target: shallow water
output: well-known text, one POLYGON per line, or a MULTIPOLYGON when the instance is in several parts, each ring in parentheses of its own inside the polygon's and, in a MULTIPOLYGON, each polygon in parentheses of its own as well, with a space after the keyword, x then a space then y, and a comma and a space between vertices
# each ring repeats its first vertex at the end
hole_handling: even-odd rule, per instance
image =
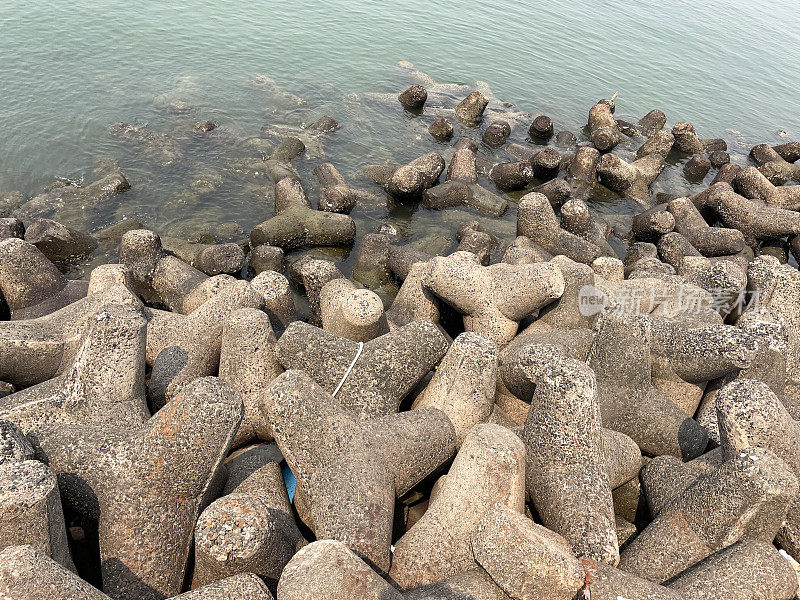
MULTIPOLYGON (((188 222, 213 231, 219 223, 236 221, 244 232, 271 215, 270 185, 264 178, 231 171, 231 158, 260 156, 251 142, 265 123, 301 128, 325 113, 335 117, 342 127, 296 164, 311 199, 317 200, 313 166, 326 159, 334 163, 353 187, 380 191, 359 175, 365 164, 406 161, 433 149, 446 150, 424 131, 435 115, 409 116, 395 100, 384 101, 376 92, 396 93, 414 79, 395 63, 405 58, 441 83, 486 83, 498 97, 529 113, 551 115, 557 127, 579 133, 593 102, 618 91, 618 117, 635 119, 655 107, 665 111, 670 121, 691 120, 702 137, 723 137, 743 164, 751 144, 800 138, 800 112, 796 98, 797 66, 800 62, 800 12, 795 1, 763 3, 741 0, 699 6, 694 0, 629 2, 584 0, 543 6, 505 0, 488 3, 332 1, 324 3, 195 1, 166 3, 150 0, 134 3, 107 0, 60 2, 47 3, 20 1, 0 4, 0 123, 0 194, 18 190, 30 196, 58 177, 83 183, 93 180, 92 164, 102 157, 115 157, 133 187, 101 212, 65 219, 78 228, 93 231, 124 218, 136 218, 163 235, 187 236, 188 222), (170 135, 182 157, 166 167, 107 133, 109 124, 127 120, 170 135), (210 118, 221 127, 204 141, 188 132, 192 121, 210 118), (255 74, 267 74, 279 87, 258 85, 255 74), (181 115, 169 108, 177 100, 189 109, 181 115)), ((460 223, 477 215, 464 209, 433 213, 418 207, 389 207, 381 194, 354 210, 360 236, 389 223, 403 241, 430 236, 446 251, 455 247, 454 231, 460 223)), ((661 175, 654 188, 691 192, 677 165, 661 175)), ((503 237, 513 236, 514 207, 503 220, 485 220, 503 237)), ((594 204, 602 213, 630 212, 629 205, 613 201, 594 204)), ((526 124, 516 127, 510 141, 525 143, 526 124)), ((451 107, 464 91, 455 89, 441 101, 451 107)), ((482 151, 495 161, 513 160, 506 153, 482 151)), ((93 262, 113 257, 114 249, 104 248, 93 262)))

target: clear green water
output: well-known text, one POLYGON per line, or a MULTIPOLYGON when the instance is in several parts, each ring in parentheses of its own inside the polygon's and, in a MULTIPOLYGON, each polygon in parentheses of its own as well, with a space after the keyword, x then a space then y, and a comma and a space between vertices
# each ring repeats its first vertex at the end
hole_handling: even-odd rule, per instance
MULTIPOLYGON (((410 83, 408 75, 394 65, 405 58, 440 82, 487 82, 497 96, 532 114, 549 113, 558 128, 579 131, 593 102, 618 90, 618 116, 637 118, 654 107, 666 111, 670 123, 690 119, 702 137, 725 137, 743 162, 748 145, 800 136, 800 103, 797 96, 800 59, 800 11, 796 0, 669 1, 578 0, 568 3, 418 1, 239 2, 202 0, 180 2, 97 0, 38 2, 17 0, 0 3, 0 192, 19 190, 30 195, 58 177, 91 181, 91 165, 100 157, 115 156, 134 187, 114 211, 88 216, 78 225, 90 231, 124 217, 136 217, 157 230, 196 216, 203 222, 236 220, 246 230, 272 214, 268 199, 252 190, 265 183, 230 176, 225 167, 234 142, 203 146, 187 142, 181 164, 160 167, 106 132, 116 120, 147 124, 157 131, 172 131, 197 118, 212 119, 237 140, 256 135, 265 122, 301 127, 327 112, 343 125, 325 145, 325 154, 355 185, 368 187, 358 174, 363 164, 407 160, 438 147, 424 132, 432 117, 410 118, 395 102, 383 103, 369 96, 369 92, 396 92, 410 83), (165 201, 195 180, 200 173, 218 182, 214 190, 201 195, 183 212, 165 201), (290 96, 260 90, 251 80, 256 73, 266 73, 288 92, 306 100, 297 106, 290 96), (176 116, 153 98, 187 101, 194 112, 176 116)), ((394 211, 378 203, 355 210, 360 235, 390 221, 407 238, 438 228, 449 232, 466 213, 432 214, 423 209, 394 211)), ((297 166, 314 199, 313 166, 323 159, 304 158, 297 166)), ((668 173, 659 180, 659 185, 686 185, 668 173)), ((512 233, 513 210, 497 233, 512 233)), ((525 142, 522 126, 513 133, 514 141, 525 142)), ((512 159, 501 152, 489 155, 496 161, 512 159)))

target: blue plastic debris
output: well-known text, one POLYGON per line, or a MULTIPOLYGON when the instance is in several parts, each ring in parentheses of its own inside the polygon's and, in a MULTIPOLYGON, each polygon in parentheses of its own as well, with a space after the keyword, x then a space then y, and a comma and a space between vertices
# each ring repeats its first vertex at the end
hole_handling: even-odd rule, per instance
POLYGON ((288 465, 284 465, 282 471, 289 498, 292 502, 296 486, 296 479, 294 475, 288 465))

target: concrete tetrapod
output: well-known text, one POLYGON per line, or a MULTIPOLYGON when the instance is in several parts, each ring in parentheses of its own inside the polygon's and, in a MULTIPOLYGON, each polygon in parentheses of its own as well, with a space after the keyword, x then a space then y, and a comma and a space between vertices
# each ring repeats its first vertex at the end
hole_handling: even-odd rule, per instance
MULTIPOLYGON (((759 144, 750 149, 750 156, 759 166, 759 170, 769 181, 775 185, 782 185, 791 180, 800 181, 800 165, 787 160, 773 147, 771 147, 767 144, 759 144)), ((792 155, 788 158, 795 158, 792 155)))
POLYGON ((47 217, 56 215, 74 219, 93 210, 104 210, 112 201, 117 202, 121 201, 114 195, 129 190, 131 186, 124 176, 117 168, 109 169, 102 169, 103 173, 97 173, 97 179, 80 187, 60 182, 50 186, 14 210, 12 216, 24 221, 29 222, 41 217, 47 217))
POLYGON ((392 331, 419 319, 426 319, 432 323, 438 324, 440 319, 439 301, 434 294, 424 287, 423 282, 430 270, 430 265, 427 260, 413 263, 402 284, 392 304, 386 312, 389 329, 392 331))
POLYGON ((481 567, 477 566, 471 569, 463 571, 434 583, 418 587, 406 592, 401 596, 405 600, 449 600, 453 599, 462 600, 511 600, 510 596, 507 595, 481 567))
POLYGON ((672 232, 675 227, 675 219, 671 212, 666 209, 668 205, 660 204, 633 215, 630 234, 637 240, 645 242, 651 242, 656 241, 663 235, 672 232))
POLYGON ((684 598, 695 600, 715 600, 719 598, 725 598, 729 600, 749 600, 755 598, 771 598, 777 600, 793 600, 796 596, 798 581, 796 572, 771 544, 755 540, 742 540, 717 552, 681 574, 666 585, 671 590, 680 594, 684 598))
POLYGON ((199 516, 195 530, 195 566, 192 586, 196 588, 239 573, 254 573, 265 579, 274 590, 284 568, 299 547, 306 544, 295 522, 280 464, 282 458, 275 445, 255 445, 237 452, 224 462, 229 476, 222 497, 211 503, 199 516))
POLYGON ((262 296, 246 282, 223 277, 218 290, 205 303, 188 315, 184 315, 151 309, 147 333, 147 362, 152 368, 148 392, 148 398, 153 411, 160 409, 180 385, 195 378, 214 374, 218 371, 223 327, 226 316, 236 310, 244 308, 260 309, 264 302, 262 296))
POLYGON ((683 153, 692 154, 707 152, 712 152, 716 150, 727 150, 727 145, 725 141, 719 138, 705 139, 700 139, 691 123, 687 122, 680 122, 673 125, 672 132, 675 137, 675 145, 676 149, 683 153))
POLYGON ((526 516, 502 505, 495 505, 488 509, 471 536, 471 544, 476 562, 482 566, 495 582, 515 600, 537 600, 544 598, 551 600, 573 600, 584 583, 585 576, 583 568, 564 538, 544 527, 536 524, 526 516))
POLYGON ((285 329, 292 321, 297 320, 296 310, 289 281, 282 273, 271 270, 264 270, 250 281, 251 286, 264 298, 264 311, 269 317, 272 326, 281 330, 285 329))
POLYGON ((337 539, 382 571, 388 571, 395 496, 404 494, 451 457, 455 450, 455 432, 449 418, 437 409, 424 409, 372 418, 361 418, 357 412, 346 407, 301 371, 291 369, 275 379, 268 392, 264 408, 276 440, 298 483, 307 495, 317 539, 337 539))
POLYGON ((322 189, 318 203, 319 210, 337 213, 349 214, 356 205, 359 192, 349 187, 344 179, 332 163, 323 163, 314 167, 314 174, 319 184, 322 189))
POLYGON ((32 460, 15 460, 0 464, 0 548, 24 544, 32 546, 53 559, 69 570, 75 572, 75 567, 70 553, 57 479, 54 473, 43 463, 32 460))
POLYGON ((10 462, 23 462, 34 458, 35 453, 34 449, 28 441, 24 434, 20 431, 18 427, 9 421, 0 420, 0 466, 10 462))
POLYGON ((380 234, 366 234, 362 239, 356 252, 355 263, 353 264, 352 279, 365 287, 373 290, 384 287, 390 287, 394 284, 391 270, 389 266, 390 240, 388 235, 380 234))
MULTIPOLYGON (((0 597, 16 600, 112 600, 112 599, 31 546, 16 546, 0 550, 0 597)), ((253 574, 244 574, 231 577, 197 590, 174 596, 172 600, 271 600, 274 600, 265 584, 253 574)))
POLYGON ((611 231, 611 227, 602 217, 590 210, 585 201, 579 198, 572 198, 564 203, 561 207, 561 224, 563 229, 599 247, 605 256, 617 256, 608 241, 611 231))
POLYGON ((760 448, 747 448, 723 463, 715 470, 699 477, 677 497, 668 503, 657 516, 627 547, 620 555, 620 568, 640 577, 659 583, 666 581, 705 558, 743 538, 772 541, 786 515, 787 508, 798 493, 798 480, 786 464, 771 451, 760 448))
POLYGON ((724 377, 733 376, 749 366, 757 356, 758 342, 754 336, 741 328, 722 324, 715 320, 707 319, 692 314, 679 317, 650 317, 652 374, 653 384, 688 415, 694 415, 702 398, 702 394, 707 382, 724 377))
POLYGON ((4 341, 0 346, 0 379, 21 388, 28 387, 55 377, 69 367, 76 352, 83 343, 86 335, 98 315, 110 304, 130 307, 141 310, 141 301, 123 285, 111 285, 106 289, 90 295, 47 315, 32 319, 0 322, 0 337, 4 341))
MULTIPOLYGON (((508 393, 497 392, 496 406, 501 407, 508 406, 507 399, 515 402, 518 407, 514 413, 512 420, 520 426, 524 425, 531 411, 531 405, 525 403, 533 398, 542 364, 549 364, 559 355, 584 362, 592 340, 592 333, 588 330, 571 330, 549 334, 525 334, 520 336, 501 353, 500 362, 500 377, 502 384, 506 386, 508 393), (508 396, 512 393, 516 395, 513 399, 508 396)), ((612 490, 633 479, 638 477, 642 462, 641 453, 635 442, 625 434, 602 427, 600 431, 601 440, 602 462, 612 490)), ((524 427, 520 434, 524 435, 524 427)))
POLYGON ((598 320, 597 333, 588 358, 588 363, 595 373, 603 426, 625 434, 632 438, 644 452, 654 455, 669 454, 688 459, 698 456, 705 450, 709 436, 702 427, 653 386, 651 379, 651 327, 648 317, 605 309, 598 320))
POLYGON ((768 308, 755 306, 743 313, 736 322, 736 326, 754 336, 758 345, 758 352, 748 368, 709 383, 706 387, 701 404, 697 411, 696 418, 710 433, 711 438, 716 442, 720 442, 716 405, 716 394, 731 381, 746 379, 764 382, 779 398, 793 416, 799 415, 797 404, 786 394, 787 332, 783 319, 768 308))
MULTIPOLYGON (((796 476, 800 476, 800 429, 783 404, 764 382, 742 379, 728 384, 716 394, 716 406, 721 445, 725 456, 731 457, 749 447, 761 447, 772 451, 787 463, 796 476)), ((791 502, 786 518, 777 536, 778 543, 794 557, 800 556, 800 500, 796 498, 791 502)))
POLYGON ((544 525, 567 539, 576 555, 616 565, 619 558, 610 483, 604 460, 600 417, 594 373, 584 362, 566 358, 554 353, 544 357, 528 374, 535 377, 536 388, 522 434, 526 452, 526 482, 529 495, 544 525))
POLYGON ((443 333, 429 321, 417 320, 366 343, 360 351, 358 343, 302 322, 291 323, 276 345, 276 355, 285 369, 302 369, 315 381, 331 394, 338 388, 337 400, 360 415, 368 417, 387 415, 397 412, 401 401, 417 384, 445 355, 449 342, 443 333))
POLYGON ((759 296, 759 306, 781 320, 786 330, 785 369, 786 378, 785 387, 785 395, 793 399, 800 388, 800 272, 788 265, 778 265, 775 261, 761 262, 761 285, 756 285, 755 289, 760 289, 759 296))
POLYGON ((497 365, 498 359, 496 346, 483 335, 471 332, 464 332, 456 338, 428 384, 413 402, 412 409, 432 407, 443 411, 450 419, 456 431, 458 448, 460 448, 466 436, 473 426, 488 419, 493 409, 498 369, 497 365))
POLYGON ((399 94, 398 99, 401 105, 408 110, 420 110, 424 105, 428 97, 427 90, 422 85, 414 84, 399 94))
POLYGON ((239 395, 244 407, 244 415, 233 442, 233 446, 237 447, 254 440, 271 441, 272 435, 269 425, 263 417, 262 404, 265 391, 273 379, 284 371, 275 355, 276 341, 268 315, 251 307, 230 312, 225 318, 221 339, 219 371, 219 378, 229 384, 239 395))
POLYGON ((112 600, 111 598, 32 546, 24 545, 21 546, 10 546, 0 550, 0 598, 11 600, 112 600))
POLYGON ((178 593, 183 583, 191 546, 193 529, 203 501, 229 448, 242 416, 242 405, 231 388, 212 378, 203 378, 185 385, 170 403, 137 431, 120 433, 116 436, 106 431, 86 428, 83 432, 74 431, 75 443, 87 445, 92 441, 104 440, 99 456, 82 455, 74 458, 95 461, 96 492, 100 508, 100 552, 104 589, 119 600, 159 599, 178 593))
POLYGON ((287 251, 307 246, 346 246, 353 243, 356 229, 354 220, 347 215, 317 210, 313 209, 299 182, 291 177, 285 177, 275 184, 275 216, 256 226, 250 233, 251 246, 256 247, 263 244, 280 247, 287 251))
POLYGON ((594 311, 586 311, 582 304, 583 296, 589 291, 595 291, 594 285, 598 282, 592 267, 572 260, 560 254, 549 261, 561 270, 564 281, 564 290, 560 297, 555 301, 542 308, 533 323, 524 330, 523 334, 553 332, 593 328, 597 318, 597 314, 590 314, 594 311))
POLYGON ((800 213, 773 206, 768 206, 758 201, 751 200, 737 194, 728 183, 720 182, 712 185, 706 190, 692 199, 699 210, 707 206, 713 209, 725 227, 737 229, 742 232, 748 245, 755 248, 760 240, 777 238, 800 233, 800 213))
POLYGON ((741 232, 736 229, 730 229, 709 226, 689 198, 676 198, 668 203, 667 209, 674 218, 675 230, 685 236, 690 243, 705 256, 718 256, 735 254, 741 251, 745 246, 745 239, 741 232))
POLYGON ((67 268, 79 260, 88 258, 97 247, 98 243, 92 236, 66 226, 50 219, 38 219, 26 227, 24 239, 38 248, 47 258, 63 268, 67 268))
POLYGON ((297 553, 286 567, 279 583, 277 596, 278 600, 317 600, 323 598, 327 600, 401 600, 402 596, 342 542, 331 540, 320 540, 308 545, 297 553))
POLYGON ((763 202, 768 206, 791 210, 797 210, 800 206, 800 185, 774 185, 760 170, 753 167, 748 167, 739 172, 732 181, 734 189, 748 199, 753 199, 763 202))
POLYGON ((590 264, 602 254, 602 250, 597 246, 562 228, 548 199, 544 194, 533 192, 522 197, 519 203, 517 217, 517 235, 527 237, 548 252, 554 255, 562 254, 577 262, 590 264))
POLYGON ((637 149, 636 158, 639 159, 652 154, 659 154, 666 159, 674 144, 675 138, 671 131, 662 129, 656 131, 637 149))
POLYGON ((488 100, 479 90, 475 90, 470 94, 456 106, 455 111, 456 116, 467 126, 475 126, 482 118, 483 112, 488 104, 488 100))
POLYGON ((389 577, 404 590, 432 583, 474 567, 475 563, 469 538, 488 509, 498 503, 520 513, 524 511, 525 487, 525 453, 522 441, 507 428, 492 424, 477 424, 467 435, 440 489, 424 514, 396 543, 389 577))
POLYGON ((211 276, 222 274, 238 275, 241 272, 245 262, 245 253, 238 244, 231 242, 227 243, 215 244, 206 247, 197 254, 193 261, 193 266, 205 274, 211 276))
MULTIPOLYGON (((70 427, 91 424, 105 429, 124 430, 138 427, 150 416, 145 399, 144 362, 146 323, 140 309, 123 305, 107 304, 94 317, 69 366, 58 376, 0 399, 0 418, 11 420, 47 456, 51 444, 60 445, 70 443, 65 433, 70 427)), ((97 517, 96 509, 87 510, 85 497, 70 485, 71 481, 61 480, 61 491, 67 504, 72 504, 80 512, 97 517)), ((49 463, 55 472, 61 476, 63 464, 59 459, 51 459, 49 463)), ((91 469, 92 464, 77 465, 80 470, 91 469)))
POLYGON ((320 293, 320 311, 323 329, 356 342, 367 342, 389 332, 389 327, 384 310, 383 303, 378 295, 371 290, 359 288, 356 284, 346 279, 336 279, 325 284, 320 293))
POLYGON ((48 258, 35 246, 18 238, 11 237, 0 241, 0 290, 11 311, 12 319, 31 319, 47 315, 72 303, 87 295, 88 283, 84 281, 68 280, 48 258))
POLYGON ((405 165, 400 166, 392 165, 376 165, 368 166, 363 169, 364 174, 385 189, 388 194, 399 201, 418 200, 425 190, 435 185, 444 169, 445 163, 441 155, 436 152, 431 152, 416 159, 405 165))
POLYGON ((601 152, 608 152, 618 145, 621 139, 621 135, 618 127, 613 115, 615 108, 614 98, 609 100, 605 99, 601 100, 591 107, 588 118, 588 125, 591 140, 595 147, 601 152))
POLYGON ((335 279, 345 278, 343 274, 333 262, 326 260, 316 259, 308 254, 290 264, 289 271, 290 278, 304 287, 312 315, 312 321, 316 324, 321 324, 320 311, 320 293, 325 284, 335 279))
POLYGON ((650 187, 665 168, 665 162, 662 155, 654 152, 636 160, 631 163, 626 162, 614 154, 605 154, 598 160, 596 168, 599 181, 608 188, 640 203, 649 208, 652 204, 650 196, 650 187))
POLYGON ((71 420, 63 414, 61 420, 41 425, 36 431, 41 451, 59 477, 59 482, 70 502, 91 519, 99 519, 100 554, 104 589, 118 599, 127 600, 160 599, 180 592, 191 545, 192 531, 203 498, 207 493, 242 417, 242 406, 232 389, 211 377, 187 384, 165 408, 148 421, 137 426, 116 420, 119 410, 107 422, 94 415, 71 420))
POLYGON ((275 600, 269 589, 259 577, 251 573, 242 573, 209 584, 205 586, 174 597, 173 600, 275 600))
POLYGON ((149 302, 160 302, 171 310, 181 314, 188 314, 208 299, 211 290, 204 285, 209 279, 207 275, 175 257, 165 254, 160 237, 153 231, 141 229, 125 232, 120 243, 119 262, 131 270, 137 293, 149 302))
POLYGON ((619 600, 623 598, 629 600, 691 600, 682 595, 650 581, 613 567, 605 563, 599 563, 583 558, 582 562, 585 572, 585 584, 576 597, 580 600, 619 600))
POLYGON ((431 260, 431 271, 423 281, 423 285, 462 314, 466 330, 483 334, 501 349, 516 335, 519 321, 561 296, 564 290, 564 278, 561 271, 556 265, 549 263, 514 265, 502 263, 484 267, 478 264, 476 255, 468 252, 457 252, 447 257, 437 257, 431 260))
POLYGON ((281 248, 264 244, 252 249, 249 254, 248 259, 249 268, 257 275, 265 271, 273 271, 279 273, 283 273, 284 269, 284 253, 281 248))

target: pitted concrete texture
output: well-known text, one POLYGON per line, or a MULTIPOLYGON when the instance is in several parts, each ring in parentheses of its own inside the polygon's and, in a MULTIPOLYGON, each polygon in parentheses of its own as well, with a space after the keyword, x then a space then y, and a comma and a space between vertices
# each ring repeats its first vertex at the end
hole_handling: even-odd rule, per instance
POLYGON ((594 373, 585 363, 544 352, 536 370, 532 374, 535 378, 536 388, 522 435, 526 451, 527 491, 544 525, 567 538, 576 555, 616 565, 619 559, 610 483, 604 462, 600 415, 594 373))
POLYGON ((581 562, 585 571, 585 584, 577 596, 580 600, 619 600, 623 598, 631 600, 688 600, 686 597, 665 587, 615 568, 608 564, 595 562, 584 558, 581 562))
MULTIPOLYGON (((31 421, 41 452, 58 476, 65 501, 90 520, 99 520, 100 552, 104 589, 117 599, 160 599, 180 592, 190 548, 193 528, 203 500, 229 447, 242 416, 242 405, 231 388, 211 377, 186 384, 171 402, 155 416, 144 422, 140 413, 130 422, 119 419, 125 404, 109 405, 102 395, 90 395, 88 401, 66 401, 65 406, 77 405, 78 411, 60 410, 51 414, 37 413, 40 419, 31 421), (88 407, 94 408, 90 413, 80 412, 88 407)), ((132 371, 135 377, 144 377, 141 367, 132 371)), ((136 360, 143 361, 141 345, 136 360)), ((114 394, 104 379, 105 391, 114 394)))
POLYGON ((11 546, 0 550, 0 597, 12 600, 111 600, 111 598, 80 578, 46 555, 28 544, 21 546, 11 546))
POLYGON ((335 279, 345 278, 339 269, 333 262, 314 258, 308 254, 290 264, 289 271, 292 280, 304 287, 315 324, 320 324, 320 293, 325 284, 335 279))
POLYGON ((507 595, 481 567, 475 567, 451 576, 434 583, 418 587, 401 595, 404 600, 449 600, 453 599, 464 600, 511 600, 511 597, 507 595))
POLYGON ((720 182, 713 185, 692 200, 698 208, 707 207, 711 208, 725 227, 737 229, 743 233, 747 246, 756 247, 760 240, 777 238, 800 233, 800 216, 797 212, 778 207, 766 205, 759 201, 750 200, 736 193, 729 183, 720 182))
POLYGON ((295 522, 280 464, 282 456, 275 446, 261 444, 238 451, 225 461, 228 477, 223 496, 211 503, 200 515, 195 530, 195 564, 193 582, 195 588, 236 574, 253 573, 265 579, 274 590, 284 568, 298 548, 306 544, 295 522))
POLYGON ((290 284, 287 278, 281 273, 271 270, 263 270, 249 283, 264 299, 264 310, 267 314, 273 327, 282 330, 286 328, 288 324, 297 319, 296 310, 290 284))
POLYGON ((716 553, 682 573, 678 577, 666 584, 668 588, 680 594, 685 598, 700 600, 710 600, 720 598, 742 599, 759 597, 791 600, 796 594, 798 587, 798 579, 795 570, 779 553, 773 545, 761 541, 751 540, 742 540, 716 553))
POLYGON ((363 419, 356 411, 345 406, 301 371, 289 370, 271 384, 265 404, 265 411, 277 442, 298 483, 307 495, 317 539, 337 539, 382 571, 388 571, 395 496, 405 493, 449 459, 455 451, 455 432, 449 418, 439 410, 430 408, 363 419))
POLYGON ((615 108, 614 100, 603 99, 591 107, 588 116, 588 126, 592 143, 601 152, 607 152, 611 150, 620 143, 622 137, 617 124, 613 116, 615 108))
MULTIPOLYGON (((800 476, 800 429, 783 404, 764 382, 742 379, 728 384, 720 390, 716 397, 716 406, 721 443, 724 455, 729 458, 751 447, 761 447, 772 451, 788 465, 796 476, 800 476)), ((800 556, 800 501, 796 498, 791 502, 785 521, 780 528, 777 539, 782 548, 795 557, 800 556)))
POLYGON ((596 277, 592 268, 587 265, 576 262, 560 254, 549 262, 556 265, 561 270, 564 280, 564 290, 559 299, 541 309, 535 321, 525 329, 523 333, 533 333, 560 332, 577 329, 593 329, 598 315, 582 312, 581 300, 587 289, 596 284, 596 277))
MULTIPOLYGON (((190 551, 193 529, 203 500, 229 447, 242 417, 242 405, 231 388, 214 378, 203 378, 185 385, 174 399, 138 430, 115 440, 110 436, 103 438, 98 431, 91 433, 95 440, 102 439, 104 453, 97 457, 96 488, 101 516, 99 525, 100 551, 104 589, 118 600, 160 599, 180 592, 190 551)), ((93 438, 83 437, 84 445, 93 438)))
POLYGON ((703 559, 739 540, 744 538, 772 541, 785 518, 788 507, 797 495, 798 485, 797 479, 785 462, 767 449, 749 448, 727 460, 717 469, 698 478, 677 497, 668 503, 659 514, 631 543, 621 554, 620 568, 636 575, 661 584, 703 559))
POLYGON ((6 462, 0 465, 0 548, 26 544, 49 556, 71 571, 75 571, 69 548, 57 480, 55 475, 45 464, 32 460, 6 462))
POLYGON ((512 265, 502 263, 486 267, 479 265, 474 254, 461 251, 446 257, 437 257, 431 260, 431 270, 423 280, 424 286, 463 315, 465 330, 483 334, 501 349, 516 335, 519 321, 560 297, 564 290, 564 278, 560 269, 552 263, 512 265))
POLYGON ((496 583, 513 598, 520 600, 537 600, 541 598, 556 600, 572 600, 583 585, 585 576, 583 568, 572 552, 566 540, 546 528, 536 524, 525 516, 506 507, 495 505, 489 509, 470 538, 475 559, 487 572, 496 583))
POLYGON ((0 338, 4 339, 0 347, 0 379, 21 388, 28 387, 55 377, 63 372, 71 365, 77 351, 83 344, 88 331, 92 330, 93 324, 109 305, 116 305, 142 311, 142 304, 136 296, 123 285, 113 285, 70 304, 61 309, 42 317, 17 321, 0 321, 0 338))
POLYGON ((174 597, 172 600, 274 600, 270 590, 258 576, 252 573, 243 573, 220 580, 197 589, 174 597))
POLYGON ((297 553, 286 567, 279 583, 277 596, 278 600, 315 600, 319 598, 330 600, 401 600, 402 596, 342 542, 331 540, 321 540, 308 545, 297 553))
POLYGON ((455 111, 456 116, 464 123, 468 125, 475 125, 481 120, 485 109, 489 101, 479 90, 475 90, 470 94, 456 106, 455 111))
POLYGON ((475 561, 470 543, 470 537, 481 518, 490 507, 498 503, 520 513, 524 511, 525 489, 525 455, 523 443, 514 433, 502 426, 490 424, 477 424, 467 435, 441 487, 424 515, 396 543, 389 577, 405 590, 432 583, 474 567, 475 561))
MULTIPOLYGON (((112 600, 112 599, 31 546, 13 546, 0 550, 0 597, 12 600, 112 600)), ((274 600, 266 585, 257 576, 248 573, 235 576, 219 581, 202 588, 173 597, 172 600, 274 600)))
POLYGON ((11 420, 43 450, 53 436, 62 436, 58 428, 72 425, 95 424, 108 428, 124 430, 141 425, 150 415, 145 401, 144 360, 146 321, 140 309, 120 304, 106 304, 99 308, 87 322, 86 331, 68 367, 58 376, 0 399, 0 418, 11 420))
POLYGON ((497 347, 482 334, 466 332, 456 338, 428 384, 414 401, 412 409, 431 407, 440 409, 449 417, 456 430, 458 447, 460 447, 469 431, 478 423, 487 421, 493 409, 497 376, 497 347))
POLYGON ((444 357, 448 346, 448 340, 438 328, 428 321, 417 320, 366 343, 358 356, 359 345, 355 342, 302 322, 291 323, 278 342, 276 352, 277 358, 286 369, 302 369, 315 381, 331 394, 344 379, 336 395, 338 401, 365 417, 370 417, 396 413, 402 400, 427 373, 444 357), (348 377, 343 377, 352 363, 348 377))
POLYGON ((254 440, 271 441, 272 435, 269 425, 264 418, 262 406, 265 391, 273 379, 284 371, 275 355, 276 340, 268 316, 263 312, 253 308, 244 308, 231 312, 226 316, 222 330, 220 354, 219 377, 233 388, 238 394, 244 405, 244 417, 232 444, 237 447, 254 440))
POLYGON ((18 238, 11 237, 0 241, 0 290, 11 311, 12 319, 32 319, 49 314, 70 304, 87 295, 88 281, 68 280, 48 258, 35 246, 18 238))

